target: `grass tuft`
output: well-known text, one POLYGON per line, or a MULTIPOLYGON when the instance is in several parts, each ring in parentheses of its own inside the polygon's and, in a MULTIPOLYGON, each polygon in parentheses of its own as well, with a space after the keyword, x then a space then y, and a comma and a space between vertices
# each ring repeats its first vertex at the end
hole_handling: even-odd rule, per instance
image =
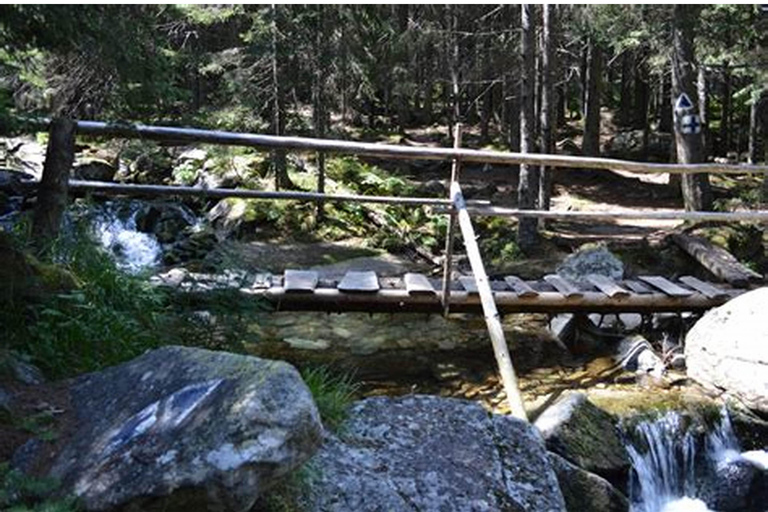
POLYGON ((356 398, 359 386, 353 380, 352 376, 347 373, 335 373, 325 366, 304 368, 301 372, 302 377, 309 388, 312 394, 325 427, 333 431, 338 431, 346 419, 349 408, 356 398))

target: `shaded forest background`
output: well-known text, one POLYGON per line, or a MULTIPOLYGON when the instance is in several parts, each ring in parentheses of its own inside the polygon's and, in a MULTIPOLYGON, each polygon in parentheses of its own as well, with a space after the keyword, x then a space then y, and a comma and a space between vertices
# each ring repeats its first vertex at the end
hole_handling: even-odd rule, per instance
MULTIPOLYGON (((520 50, 521 20, 520 5, 262 6, 229 6, 7 5, 0 7, 0 98, 3 113, 67 114, 86 119, 127 119, 239 130, 326 134, 331 127, 350 125, 373 131, 399 131, 420 126, 447 125, 460 121, 477 128, 482 144, 491 142, 516 151, 519 147, 520 78, 533 70, 538 112, 542 112, 542 88, 548 85, 542 71, 546 45, 552 45, 552 109, 557 128, 563 129, 568 121, 582 119, 584 154, 599 153, 594 137, 600 121, 594 110, 610 110, 616 127, 669 132, 672 119, 670 59, 674 5, 557 6, 551 9, 551 30, 542 31, 543 6, 535 6, 531 16, 536 42, 534 69, 528 71, 520 50)), ((765 53, 767 15, 754 5, 707 5, 694 12, 701 112, 708 125, 707 142, 710 155, 725 156, 731 151, 752 160, 760 158, 759 128, 768 80, 768 57, 765 53)))

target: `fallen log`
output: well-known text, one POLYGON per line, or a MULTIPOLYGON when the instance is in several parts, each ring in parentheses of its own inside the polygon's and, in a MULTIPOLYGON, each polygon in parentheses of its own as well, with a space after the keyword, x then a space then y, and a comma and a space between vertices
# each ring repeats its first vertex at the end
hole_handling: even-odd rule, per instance
POLYGON ((763 276, 741 264, 735 257, 726 250, 701 237, 676 233, 671 235, 672 241, 714 275, 734 286, 741 287, 747 286, 752 281, 762 280, 763 276))

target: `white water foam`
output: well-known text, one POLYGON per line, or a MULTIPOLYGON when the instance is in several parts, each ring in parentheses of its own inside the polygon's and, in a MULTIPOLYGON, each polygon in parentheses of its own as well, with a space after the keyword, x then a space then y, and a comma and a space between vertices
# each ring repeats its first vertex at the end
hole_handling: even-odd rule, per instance
POLYGON ((152 234, 140 232, 136 227, 136 215, 141 207, 139 202, 131 202, 127 212, 122 212, 110 203, 105 204, 94 219, 94 228, 99 242, 114 256, 118 267, 130 273, 135 274, 159 264, 162 251, 161 245, 152 234))
POLYGON ((627 448, 636 476, 630 483, 631 512, 713 512, 699 497, 702 490, 697 488, 697 465, 707 464, 713 467, 721 467, 741 460, 749 462, 758 469, 768 470, 768 452, 758 450, 741 453, 727 413, 724 408, 719 425, 706 435, 704 446, 697 446, 696 437, 678 412, 670 412, 654 421, 641 423, 636 428, 636 433, 640 440, 639 444, 647 446, 647 450, 642 450, 630 444, 627 448))

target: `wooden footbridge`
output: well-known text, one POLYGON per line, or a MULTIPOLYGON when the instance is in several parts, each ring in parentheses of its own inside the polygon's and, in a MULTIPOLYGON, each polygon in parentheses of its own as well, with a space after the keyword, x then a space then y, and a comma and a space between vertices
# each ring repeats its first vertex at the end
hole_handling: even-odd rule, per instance
MULTIPOLYGON (((279 275, 267 274, 212 275, 173 271, 153 277, 154 284, 200 295, 221 290, 237 291, 245 297, 264 299, 271 303, 275 311, 378 312, 394 313, 398 312, 443 313, 445 301, 441 295, 442 281, 419 273, 408 273, 403 276, 378 276, 375 272, 351 270, 341 275, 328 276, 314 270, 291 270, 279 275)), ((728 288, 689 276, 682 276, 675 282, 659 276, 639 276, 635 279, 616 281, 601 275, 590 275, 582 282, 574 282, 553 273, 533 282, 511 275, 488 282, 499 313, 624 312, 647 313, 665 311, 701 311, 721 305, 745 290, 728 288)), ((472 276, 462 276, 451 282, 450 311, 465 313, 482 313, 482 305, 476 281, 472 276)))
POLYGON ((35 213, 34 231, 51 236, 58 229, 69 189, 102 194, 116 194, 213 197, 241 197, 255 199, 351 202, 438 207, 449 216, 442 278, 438 283, 421 274, 408 274, 398 279, 382 278, 369 271, 349 272, 337 281, 326 282, 314 271, 288 270, 281 276, 263 276, 237 289, 245 293, 262 296, 274 302, 278 309, 301 309, 385 311, 483 311, 501 378, 513 415, 525 419, 526 415, 498 312, 599 310, 606 311, 700 310, 719 305, 738 293, 688 276, 674 282, 658 276, 641 276, 636 279, 617 282, 598 276, 589 276, 585 283, 573 283, 555 275, 545 276, 541 282, 526 282, 512 275, 493 282, 488 279, 480 253, 470 215, 599 220, 668 218, 698 221, 768 221, 768 211, 724 212, 613 212, 544 211, 500 208, 491 205, 465 202, 459 182, 461 162, 503 165, 529 164, 554 170, 574 168, 674 174, 705 173, 768 173, 768 166, 747 166, 712 163, 682 165, 633 162, 600 158, 461 149, 461 128, 457 127, 453 148, 427 148, 296 137, 287 137, 120 123, 113 124, 90 121, 76 121, 60 118, 52 122, 45 120, 35 123, 51 130, 42 180, 32 185, 38 188, 38 207, 35 213), (448 199, 325 194, 319 178, 317 192, 291 192, 117 184, 68 180, 75 150, 75 134, 108 137, 148 139, 178 145, 201 143, 247 146, 264 149, 342 153, 381 158, 453 161, 448 199), (473 275, 453 282, 452 256, 456 229, 461 232, 473 275))

